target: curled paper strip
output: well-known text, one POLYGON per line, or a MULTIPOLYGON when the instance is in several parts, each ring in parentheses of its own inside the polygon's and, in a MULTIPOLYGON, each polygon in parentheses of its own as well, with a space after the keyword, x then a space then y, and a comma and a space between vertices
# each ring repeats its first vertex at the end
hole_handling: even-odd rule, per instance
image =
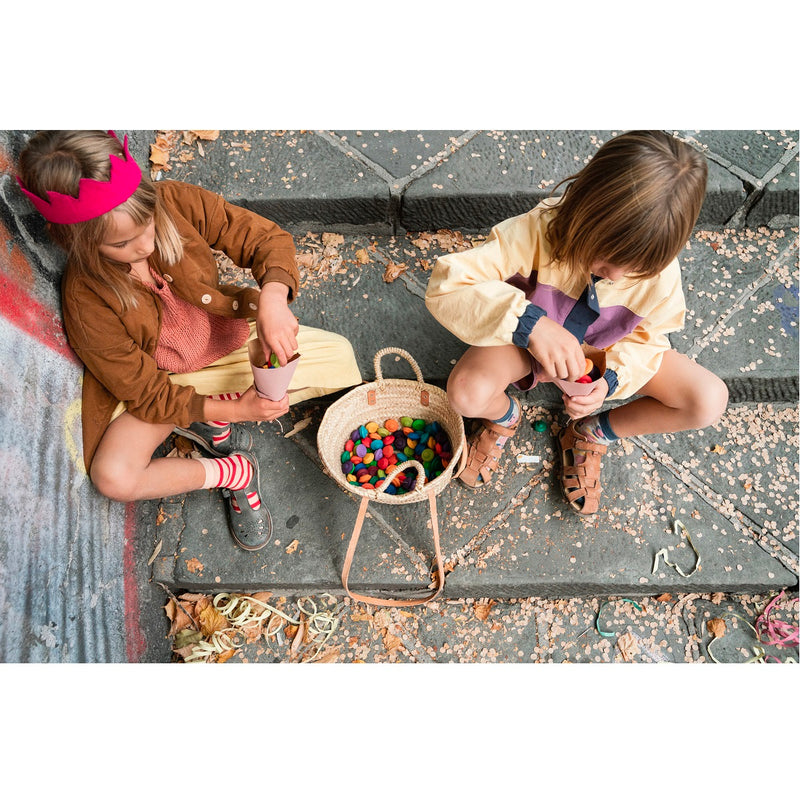
POLYGON ((693 575, 697 571, 700 566, 701 560, 701 556, 695 547, 687 530, 683 523, 675 519, 673 527, 673 533, 680 536, 678 529, 682 529, 689 544, 697 557, 694 567, 689 573, 685 573, 680 566, 668 560, 668 548, 663 548, 655 554, 653 568, 651 574, 655 574, 659 565, 659 558, 663 557, 665 564, 674 569, 683 577, 687 578, 693 575))

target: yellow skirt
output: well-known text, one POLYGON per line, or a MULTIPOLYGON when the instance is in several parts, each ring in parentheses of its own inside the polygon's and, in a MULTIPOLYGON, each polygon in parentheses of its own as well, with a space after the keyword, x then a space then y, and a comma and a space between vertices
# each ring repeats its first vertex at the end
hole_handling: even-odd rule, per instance
MULTIPOLYGON (((338 334, 306 326, 300 325, 297 337, 300 359, 288 389, 290 405, 312 398, 326 395, 361 383, 362 379, 352 346, 346 338, 338 334)), ((248 354, 248 342, 257 338, 255 320, 250 320, 250 336, 243 346, 203 368, 192 373, 170 373, 169 378, 175 385, 193 386, 200 395, 214 395, 246 391, 254 382, 248 354)), ((112 421, 126 410, 126 403, 120 402, 114 412, 112 421)))

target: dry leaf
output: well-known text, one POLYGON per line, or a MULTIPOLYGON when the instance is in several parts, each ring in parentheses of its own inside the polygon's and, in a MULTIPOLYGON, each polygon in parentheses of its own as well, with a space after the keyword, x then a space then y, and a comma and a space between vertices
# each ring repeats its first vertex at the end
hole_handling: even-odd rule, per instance
POLYGON ((373 614, 357 611, 350 615, 351 620, 356 621, 363 621, 374 622, 373 614))
POLYGON ((208 141, 213 141, 217 140, 220 134, 220 130, 192 130, 189 132, 197 136, 197 138, 208 141))
POLYGON ((492 600, 485 604, 481 603, 476 603, 473 608, 473 612, 475 617, 482 621, 486 621, 495 602, 492 600))
POLYGON ((725 447, 724 447, 720 445, 714 445, 714 446, 710 448, 710 451, 714 453, 720 454, 724 454, 727 452, 725 447))
POLYGON ((285 552, 288 554, 292 554, 296 551, 299 544, 299 540, 295 539, 286 547, 285 552))
POLYGON ((263 631, 261 623, 257 622, 252 622, 246 624, 241 627, 241 630, 244 635, 247 642, 249 643, 253 643, 257 641, 261 638, 263 631))
POLYGON ((188 570, 193 573, 202 572, 205 566, 195 557, 191 559, 186 561, 186 565, 188 570))
POLYGON ((408 264, 398 264, 390 261, 386 266, 383 278, 385 282, 390 283, 394 281, 408 269, 408 264))
POLYGON ((370 258, 368 252, 365 248, 361 248, 355 252, 355 258, 358 263, 362 264, 366 264, 370 262, 370 258))
POLYGON ((274 594, 270 591, 262 591, 258 592, 247 595, 254 599, 263 603, 266 603, 274 594))
POLYGON ((670 602, 672 599, 672 595, 669 593, 664 593, 654 598, 658 602, 670 602))
MULTIPOLYGON (((167 518, 167 516, 163 509, 164 508, 159 508, 156 520, 156 526, 161 526, 167 518)), ((148 564, 152 563, 149 560, 148 564)))
POLYGON ((706 624, 709 631, 714 638, 720 638, 724 636, 726 632, 726 625, 723 619, 719 618, 713 618, 715 619, 708 620, 706 624))
POLYGON ((330 647, 325 649, 320 656, 314 659, 314 663, 335 663, 341 654, 340 648, 338 647, 330 647))
POLYGON ((218 655, 217 659, 217 663, 225 663, 234 655, 236 651, 235 649, 231 649, 224 652, 218 655))
POLYGON ((631 656, 640 652, 638 643, 630 631, 619 636, 616 643, 623 657, 627 661, 629 661, 631 656))
POLYGON ((202 633, 199 631, 185 629, 176 633, 173 644, 173 650, 178 651, 187 647, 191 648, 195 644, 199 642, 203 639, 202 633))
POLYGON ((333 233, 322 233, 321 237, 323 245, 326 247, 336 247, 344 243, 344 235, 333 233))
POLYGON ((194 614, 197 615, 212 605, 212 600, 208 595, 203 595, 198 598, 195 604, 194 609, 194 614))
POLYGON ((162 168, 166 168, 168 164, 170 156, 169 151, 162 148, 154 144, 150 144, 150 161, 157 167, 162 168))
POLYGON ((199 601, 208 599, 207 595, 200 593, 193 593, 185 592, 178 596, 178 600, 189 602, 194 604, 199 601))
POLYGON ((173 598, 170 598, 164 607, 166 613, 171 623, 171 627, 167 635, 172 636, 193 624, 192 620, 181 605, 177 604, 173 598))
POLYGON ((290 624, 286 624, 283 629, 283 631, 287 639, 292 639, 296 633, 298 629, 298 625, 290 624))
POLYGON ((721 592, 712 593, 710 600, 713 604, 718 605, 724 600, 725 595, 721 592))
POLYGON ((180 648, 173 648, 173 652, 181 657, 185 661, 188 657, 192 655, 195 646, 192 642, 192 644, 188 644, 180 648))
POLYGON ((396 649, 402 645, 402 640, 398 637, 391 634, 387 631, 383 638, 384 645, 387 651, 390 652, 396 649))
POLYGON ((228 621, 213 605, 210 605, 199 613, 198 617, 201 629, 204 636, 210 636, 215 632, 227 629, 230 625, 228 621))
POLYGON ((307 627, 305 622, 301 622, 297 629, 291 644, 290 652, 294 654, 298 651, 303 641, 307 627))

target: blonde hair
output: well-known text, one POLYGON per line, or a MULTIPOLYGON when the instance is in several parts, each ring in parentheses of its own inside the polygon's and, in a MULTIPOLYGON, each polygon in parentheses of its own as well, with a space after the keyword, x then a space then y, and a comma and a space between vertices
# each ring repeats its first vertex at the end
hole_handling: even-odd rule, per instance
POLYGON ((571 182, 558 203, 546 232, 553 259, 564 263, 576 280, 589 280, 589 269, 593 262, 601 260, 626 269, 629 276, 642 278, 656 275, 674 259, 689 240, 704 200, 707 177, 707 165, 703 155, 678 139, 659 131, 630 131, 604 143, 584 169, 560 182, 554 189, 553 194, 563 183, 571 182))
MULTIPOLYGON (((104 131, 40 131, 31 138, 19 159, 19 175, 28 190, 46 200, 48 190, 77 197, 80 179, 108 180, 110 172, 109 155, 123 156, 121 142, 104 131)), ((99 250, 109 229, 109 215, 105 214, 89 221, 69 224, 47 223, 47 229, 54 242, 65 250, 75 269, 91 284, 110 287, 118 300, 123 312, 138 305, 129 266, 103 257, 99 250)), ((173 265, 183 256, 183 243, 173 221, 160 202, 154 186, 144 172, 141 182, 133 195, 115 209, 126 212, 138 226, 154 220, 156 249, 163 263, 173 265)))

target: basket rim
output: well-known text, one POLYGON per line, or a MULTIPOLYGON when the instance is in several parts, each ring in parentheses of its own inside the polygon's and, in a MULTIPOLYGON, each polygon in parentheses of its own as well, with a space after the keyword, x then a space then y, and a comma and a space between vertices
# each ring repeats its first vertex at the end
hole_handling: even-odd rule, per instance
MULTIPOLYGON (((362 384, 352 389, 328 407, 320 423, 317 433, 317 450, 325 470, 335 483, 354 495, 387 504, 407 504, 423 500, 433 491, 434 495, 438 494, 449 484, 462 451, 466 445, 463 418, 452 409, 447 400, 446 392, 439 387, 416 380, 385 378, 380 387, 378 381, 362 384), (435 421, 446 426, 453 447, 452 458, 446 469, 438 476, 417 487, 411 492, 401 495, 392 495, 372 489, 365 489, 349 483, 328 454, 332 449, 326 442, 333 440, 336 412, 346 408, 348 417, 365 418, 375 406, 365 403, 361 409, 353 404, 372 391, 378 391, 382 395, 399 384, 417 391, 424 390, 444 403, 444 407, 449 411, 449 419, 444 419, 437 408, 429 407, 435 421), (458 438, 457 442, 452 441, 451 427, 455 428, 458 438), (321 440, 325 434, 325 443, 321 440)), ((345 438, 349 437, 351 430, 343 430, 353 424, 348 422, 337 432, 345 438)))

